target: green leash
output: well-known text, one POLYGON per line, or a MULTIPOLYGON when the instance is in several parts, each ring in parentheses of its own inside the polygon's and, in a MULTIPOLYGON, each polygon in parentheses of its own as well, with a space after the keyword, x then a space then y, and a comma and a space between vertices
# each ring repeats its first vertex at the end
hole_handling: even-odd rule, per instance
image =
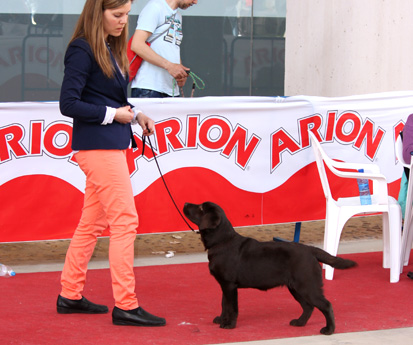
MULTIPOLYGON (((193 82, 191 94, 191 96, 192 98, 195 90, 195 88, 197 88, 201 90, 205 88, 205 84, 203 80, 198 76, 194 73, 190 71, 188 74, 192 79, 193 82)), ((173 80, 173 90, 175 90, 176 85, 176 81, 174 78, 173 80)), ((183 91, 181 87, 181 92, 183 98, 184 96, 183 91)), ((173 96, 174 98, 174 94, 173 92, 173 96)))

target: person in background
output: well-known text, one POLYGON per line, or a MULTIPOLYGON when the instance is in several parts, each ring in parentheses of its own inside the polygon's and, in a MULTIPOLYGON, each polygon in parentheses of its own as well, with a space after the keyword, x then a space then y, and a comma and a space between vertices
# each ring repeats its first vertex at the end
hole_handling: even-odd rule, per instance
POLYGON ((78 313, 99 314, 108 313, 108 307, 90 302, 82 294, 86 279, 87 266, 96 245, 97 238, 108 226, 110 231, 109 262, 115 306, 112 313, 112 323, 118 325, 155 326, 165 326, 165 319, 152 315, 139 306, 135 291, 135 278, 133 269, 134 255, 134 242, 138 225, 138 219, 126 157, 126 150, 131 145, 136 147, 130 123, 138 123, 142 128, 144 137, 154 133, 154 121, 140 111, 133 111, 127 100, 128 70, 128 62, 126 54, 128 14, 131 8, 131 0, 86 0, 85 4, 66 52, 64 61, 65 69, 60 98, 60 109, 62 114, 73 118, 73 129, 72 146, 76 160, 86 177, 84 204, 80 221, 76 229, 67 252, 64 266, 61 277, 61 291, 57 300, 57 312, 63 314, 78 313))
POLYGON ((411 160, 411 156, 413 153, 413 114, 410 114, 407 118, 405 125, 403 129, 403 141, 402 139, 403 146, 402 144, 403 150, 403 157, 404 161, 408 164, 410 164, 411 160))
POLYGON ((179 88, 184 86, 190 70, 191 69, 182 65, 180 55, 180 46, 183 38, 182 29, 182 16, 178 9, 184 10, 197 3, 197 0, 150 0, 140 13, 138 18, 136 30, 133 36, 131 46, 131 50, 140 56, 143 60, 137 74, 131 83, 131 96, 143 98, 158 98, 179 96, 179 88), (147 41, 151 43, 149 47, 146 43, 147 41))
MULTIPOLYGON (((406 122, 403 129, 402 139, 403 154, 403 158, 406 163, 409 164, 411 163, 411 158, 413 154, 413 114, 410 114, 407 118, 406 122)), ((405 168, 404 171, 404 175, 402 178, 402 183, 404 178, 406 178, 405 185, 406 183, 406 192, 407 194, 407 189, 408 179, 411 178, 409 169, 405 168)), ((399 194, 399 203, 401 203, 400 198, 404 203, 402 206, 406 207, 405 203, 406 201, 406 193, 401 199, 399 194)), ((413 271, 409 271, 407 275, 409 278, 413 279, 413 271)))

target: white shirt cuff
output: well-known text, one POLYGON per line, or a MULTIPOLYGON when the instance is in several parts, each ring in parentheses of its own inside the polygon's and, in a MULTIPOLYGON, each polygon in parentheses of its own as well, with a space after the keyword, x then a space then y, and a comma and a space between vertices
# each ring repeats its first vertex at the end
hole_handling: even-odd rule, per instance
POLYGON ((143 112, 139 109, 134 110, 136 109, 135 108, 131 109, 134 111, 134 116, 131 122, 132 125, 134 125, 138 124, 138 119, 137 121, 138 115, 141 111, 141 113, 143 112))
POLYGON ((108 107, 107 105, 106 110, 106 112, 104 120, 101 124, 104 125, 111 124, 113 122, 116 112, 116 108, 108 107))

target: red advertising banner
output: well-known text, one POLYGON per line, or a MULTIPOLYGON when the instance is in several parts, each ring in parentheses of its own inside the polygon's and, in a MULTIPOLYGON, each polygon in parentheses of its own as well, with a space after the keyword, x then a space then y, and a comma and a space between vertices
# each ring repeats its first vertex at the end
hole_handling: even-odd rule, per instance
MULTIPOLYGON (((175 208, 161 178, 161 172, 178 207, 182 208, 185 202, 200 203, 207 200, 221 204, 235 227, 324 219, 325 201, 308 136, 309 131, 317 132, 322 139, 323 147, 332 158, 344 161, 377 163, 388 180, 390 194, 397 198, 402 172, 401 164, 395 158, 394 143, 408 115, 413 112, 413 92, 393 92, 340 98, 328 98, 297 96, 285 98, 277 97, 221 97, 154 99, 129 99, 132 103, 156 121, 156 132, 151 138, 152 150, 147 140, 144 151, 140 126, 132 127, 139 148, 129 149, 128 159, 136 206, 140 219, 139 233, 157 233, 189 230, 175 208), (154 155, 160 168, 159 172, 154 155)), ((71 142, 72 119, 61 116, 57 102, 44 103, 24 102, 20 103, 0 103, 0 199, 2 205, 0 215, 0 242, 28 241, 70 238, 78 222, 82 208, 85 177, 72 157, 71 142)), ((356 181, 343 183, 332 178, 333 191, 342 195, 353 195, 357 193, 356 181)))

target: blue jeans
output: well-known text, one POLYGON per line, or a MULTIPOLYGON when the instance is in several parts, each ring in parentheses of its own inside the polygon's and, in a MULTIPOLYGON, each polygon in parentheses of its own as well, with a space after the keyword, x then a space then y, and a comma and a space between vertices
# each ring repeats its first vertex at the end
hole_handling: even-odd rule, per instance
POLYGON ((134 98, 161 98, 172 97, 168 95, 169 94, 158 92, 153 90, 136 88, 132 88, 131 91, 131 97, 134 98))

